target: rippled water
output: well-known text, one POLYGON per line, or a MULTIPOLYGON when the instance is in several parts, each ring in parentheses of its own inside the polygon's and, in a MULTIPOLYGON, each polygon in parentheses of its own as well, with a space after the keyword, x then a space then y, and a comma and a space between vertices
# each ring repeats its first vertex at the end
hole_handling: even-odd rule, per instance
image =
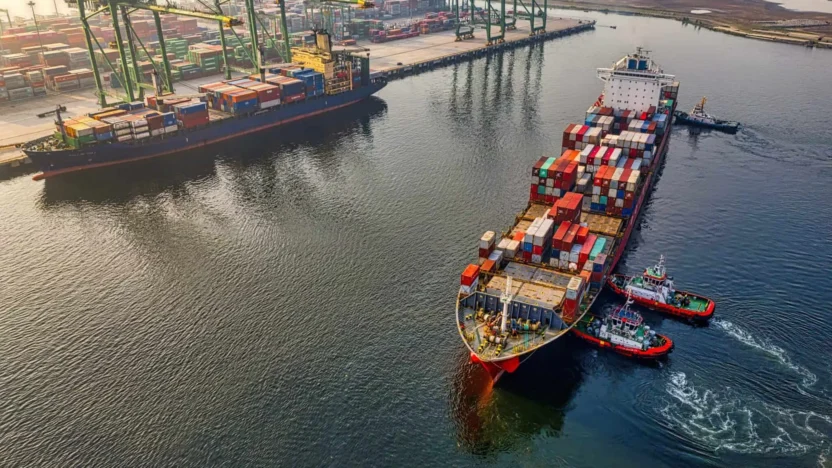
MULTIPOLYGON (((832 427, 832 367, 829 363, 832 247, 830 92, 822 77, 832 65, 832 53, 720 35, 657 19, 609 16, 602 21, 618 25, 394 82, 371 102, 243 144, 219 148, 210 154, 176 158, 34 183, 25 176, 1 182, 0 389, 0 446, 7 466, 406 465, 726 465, 816 465, 828 459, 832 427), (645 311, 649 324, 676 340, 676 349, 666 364, 646 367, 565 339, 538 353, 517 372, 492 389, 480 369, 469 364, 453 325, 453 299, 460 269, 475 256, 475 241, 484 229, 504 229, 525 202, 529 166, 542 154, 558 153, 563 126, 581 117, 601 89, 593 73, 638 45, 647 45, 666 70, 682 80, 682 109, 707 94, 712 112, 745 122, 739 136, 675 129, 665 167, 621 270, 634 273, 664 253, 679 285, 717 299, 717 317, 709 327, 697 328, 645 311)), ((616 298, 605 295, 602 307, 612 307, 616 298)))

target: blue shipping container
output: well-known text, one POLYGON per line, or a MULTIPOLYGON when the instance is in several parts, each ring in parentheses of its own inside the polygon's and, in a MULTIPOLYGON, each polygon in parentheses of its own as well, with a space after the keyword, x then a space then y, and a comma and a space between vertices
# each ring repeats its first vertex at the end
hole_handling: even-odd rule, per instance
POLYGON ((245 101, 241 101, 233 104, 232 111, 235 113, 242 113, 255 110, 257 107, 257 102, 258 102, 256 98, 245 101))
POLYGON ((176 125, 176 118, 174 113, 172 112, 167 112, 169 113, 164 113, 162 114, 164 127, 165 126, 169 126, 176 125))
POLYGON ((188 115, 201 112, 203 111, 207 111, 207 104, 203 102, 194 103, 183 105, 179 105, 175 107, 176 111, 180 114, 184 115, 188 115))

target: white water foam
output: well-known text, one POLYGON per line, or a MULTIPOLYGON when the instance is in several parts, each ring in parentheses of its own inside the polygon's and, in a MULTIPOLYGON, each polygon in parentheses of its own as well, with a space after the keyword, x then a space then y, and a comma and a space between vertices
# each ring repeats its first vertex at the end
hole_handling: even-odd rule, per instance
POLYGON ((808 411, 796 411, 749 399, 743 400, 729 388, 718 392, 708 389, 701 391, 688 381, 686 374, 679 372, 673 372, 666 388, 667 392, 672 398, 660 412, 671 426, 699 442, 707 445, 717 452, 723 450, 741 453, 773 453, 793 455, 801 455, 823 444, 832 432, 832 417, 808 411))
POLYGON ((763 352, 777 359, 780 363, 801 376, 801 383, 803 387, 810 387, 815 384, 818 380, 817 376, 804 366, 794 363, 784 349, 772 343, 765 339, 760 339, 756 338, 748 332, 729 321, 717 319, 710 322, 714 325, 739 341, 747 345, 763 352))

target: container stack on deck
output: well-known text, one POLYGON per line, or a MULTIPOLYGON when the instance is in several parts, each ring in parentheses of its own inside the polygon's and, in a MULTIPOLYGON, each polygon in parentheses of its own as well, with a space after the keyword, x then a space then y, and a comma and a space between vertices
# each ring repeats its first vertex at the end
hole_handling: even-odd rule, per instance
MULTIPOLYGON (((632 215, 647 174, 656 155, 657 145, 668 126, 670 109, 678 91, 677 86, 662 88, 663 99, 658 109, 650 108, 645 112, 615 111, 611 108, 589 107, 583 124, 569 124, 563 134, 561 156, 543 156, 533 166, 528 208, 518 217, 513 229, 496 239, 490 230, 480 239, 479 264, 469 266, 463 278, 470 288, 475 267, 491 284, 507 275, 525 281, 530 279, 517 278, 519 265, 535 266, 539 272, 550 271, 569 275, 568 284, 551 284, 550 288, 563 292, 563 301, 558 303, 564 321, 571 322, 579 313, 582 300, 589 290, 599 288, 625 221, 632 215), (491 262, 491 258, 499 258, 500 262, 491 262)), ((494 294, 501 294, 500 287, 492 285, 494 294)), ((484 283, 480 280, 480 291, 484 283)))

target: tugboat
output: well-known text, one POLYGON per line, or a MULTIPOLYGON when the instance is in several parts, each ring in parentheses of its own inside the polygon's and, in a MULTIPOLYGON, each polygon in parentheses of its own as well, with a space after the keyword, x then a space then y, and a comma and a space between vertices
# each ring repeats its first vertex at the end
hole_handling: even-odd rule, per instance
POLYGON ((704 96, 701 101, 695 105, 690 114, 682 111, 675 111, 674 114, 677 123, 701 127, 714 129, 728 133, 735 134, 738 130, 740 125, 739 122, 722 120, 707 114, 704 110, 704 106, 707 100, 704 96))
POLYGON ((611 275, 607 282, 612 291, 623 296, 631 296, 636 303, 645 307, 669 314, 677 317, 702 321, 707 321, 712 317, 715 307, 714 301, 704 296, 688 292, 675 290, 672 277, 667 277, 664 261, 664 256, 661 256, 658 264, 645 270, 642 275, 632 277, 620 274, 611 275))
POLYGON ((582 339, 601 348, 608 348, 624 356, 648 360, 654 360, 665 356, 671 352, 673 348, 672 340, 651 330, 649 326, 644 324, 642 316, 628 307, 633 303, 629 296, 626 303, 602 319, 588 315, 578 322, 573 329, 573 333, 582 339))

